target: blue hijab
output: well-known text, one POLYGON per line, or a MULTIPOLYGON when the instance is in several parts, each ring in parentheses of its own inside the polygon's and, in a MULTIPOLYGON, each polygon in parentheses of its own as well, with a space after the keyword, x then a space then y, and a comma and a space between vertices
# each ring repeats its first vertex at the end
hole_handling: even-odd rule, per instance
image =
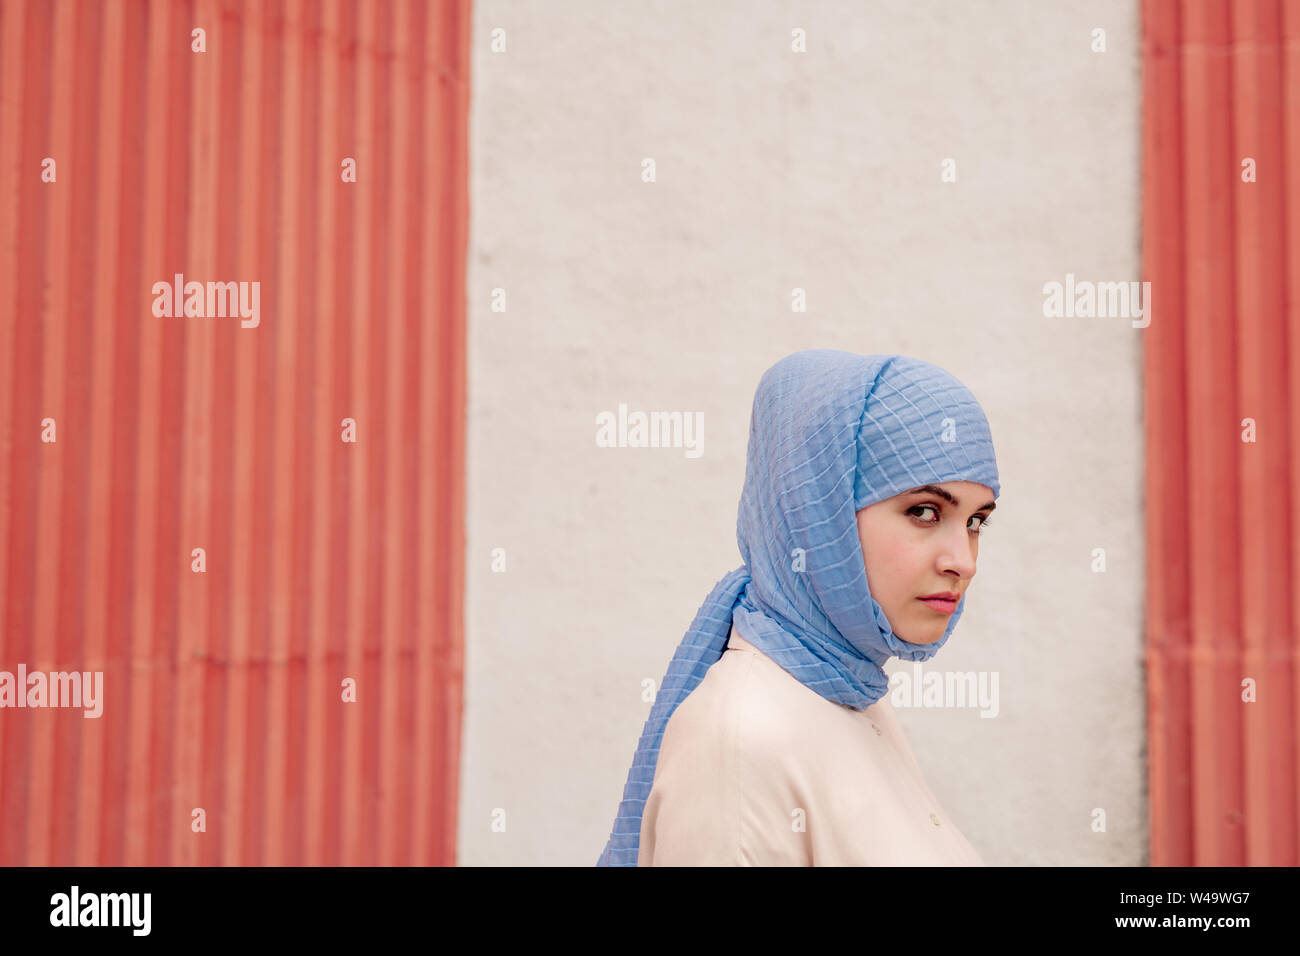
POLYGON ((941 639, 928 645, 912 645, 895 636, 879 603, 870 595, 856 521, 856 511, 924 484, 968 480, 1000 490, 989 425, 977 400, 961 382, 936 365, 903 355, 863 355, 820 348, 783 357, 762 375, 753 402, 745 479, 737 519, 737 537, 744 564, 721 579, 706 598, 670 662, 641 734, 612 831, 597 866, 636 866, 642 813, 652 785, 662 736, 672 714, 724 652, 734 618, 746 639, 807 687, 827 699, 860 710, 884 697, 889 685, 882 666, 891 656, 910 661, 927 661, 946 643, 965 607, 963 595, 941 639))

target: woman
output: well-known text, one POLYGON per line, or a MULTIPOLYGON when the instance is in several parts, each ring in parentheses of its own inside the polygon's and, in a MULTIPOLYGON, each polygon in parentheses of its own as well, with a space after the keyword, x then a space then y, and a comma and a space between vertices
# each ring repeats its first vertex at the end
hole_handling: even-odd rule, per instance
POLYGON ((701 607, 667 669, 637 748, 611 835, 597 865, 982 865, 982 860, 942 812, 926 785, 886 698, 888 679, 881 666, 890 658, 927 661, 947 642, 965 606, 965 593, 974 575, 980 531, 1000 491, 989 425, 975 397, 951 374, 919 359, 821 349, 798 352, 777 362, 761 377, 753 404, 746 473, 736 527, 743 565, 720 580, 701 607))

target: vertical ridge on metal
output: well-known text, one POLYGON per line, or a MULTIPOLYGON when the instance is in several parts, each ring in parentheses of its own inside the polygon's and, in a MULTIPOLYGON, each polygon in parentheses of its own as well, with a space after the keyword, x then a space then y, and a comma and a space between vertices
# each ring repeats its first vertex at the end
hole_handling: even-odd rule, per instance
POLYGON ((462 710, 465 408, 465 274, 470 1, 198 0, 186 5, 154 0, 5 0, 0 5, 0 704, 6 674, 65 674, 63 689, 0 707, 0 865, 454 865, 462 710), (101 675, 98 717, 71 705, 71 674, 101 675))
POLYGON ((1263 0, 1144 0, 1142 7, 1143 119, 1143 263, 1155 305, 1144 338, 1147 575, 1146 664, 1147 671, 1150 859, 1151 865, 1294 865, 1300 860, 1297 684, 1300 551, 1295 503, 1300 491, 1300 357, 1300 4, 1263 0))

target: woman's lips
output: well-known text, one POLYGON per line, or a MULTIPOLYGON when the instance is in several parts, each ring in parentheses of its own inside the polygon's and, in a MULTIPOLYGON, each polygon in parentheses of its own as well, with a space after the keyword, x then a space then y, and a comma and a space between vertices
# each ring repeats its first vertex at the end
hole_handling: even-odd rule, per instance
POLYGON ((925 604, 936 611, 945 614, 951 614, 955 611, 958 602, 954 600, 950 600, 935 598, 918 598, 925 604))

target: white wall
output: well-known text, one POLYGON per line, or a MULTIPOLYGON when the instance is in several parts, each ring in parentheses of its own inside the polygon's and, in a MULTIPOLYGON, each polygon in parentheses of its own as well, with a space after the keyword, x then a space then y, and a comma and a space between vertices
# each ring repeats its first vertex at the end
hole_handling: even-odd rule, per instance
POLYGON ((753 391, 763 370, 789 351, 813 347, 911 354, 948 368, 971 388, 989 414, 1003 487, 962 623, 929 668, 999 672, 1000 716, 982 720, 975 711, 897 710, 933 791, 988 864, 1141 864, 1147 856, 1142 666, 1141 331, 1124 318, 1044 318, 1044 282, 1139 280, 1139 22, 1136 2, 743 2, 474 2, 471 129, 467 661, 458 858, 462 865, 593 865, 604 846, 646 714, 641 681, 659 679, 697 609, 717 579, 740 563, 734 532, 753 391), (595 416, 624 402, 633 409, 703 412, 703 456, 689 460, 681 449, 596 448, 595 416), (939 181, 943 158, 956 159, 957 183, 939 181), (791 53, 792 29, 807 30, 807 53, 791 53), (808 311, 791 312, 793 288, 807 289, 808 311), (491 572, 492 549, 506 549, 507 572, 491 572), (657 182, 641 182, 642 158, 655 159, 657 182), (506 289, 507 312, 491 311, 492 289, 506 289), (1090 51, 1093 28, 1106 30, 1106 53, 1090 51), (1105 548, 1107 572, 1091 571, 1093 548, 1105 548), (1106 833, 1091 831, 1093 808, 1106 811, 1106 833), (489 51, 495 29, 506 31, 506 53, 489 51), (505 810, 506 831, 492 832, 495 809, 505 810))

